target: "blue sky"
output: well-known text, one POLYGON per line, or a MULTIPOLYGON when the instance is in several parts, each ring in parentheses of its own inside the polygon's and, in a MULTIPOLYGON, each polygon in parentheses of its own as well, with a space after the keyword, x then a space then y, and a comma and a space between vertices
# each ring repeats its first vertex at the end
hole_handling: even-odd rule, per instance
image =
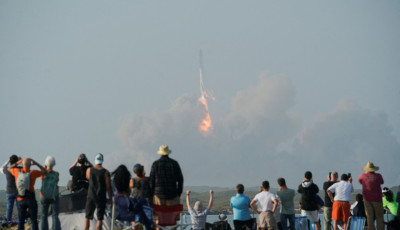
POLYGON ((80 153, 84 151, 92 160, 99 151, 105 154, 105 166, 112 171, 122 162, 130 168, 139 161, 150 171, 151 162, 158 158, 156 152, 160 144, 169 144, 173 152, 171 157, 179 161, 184 172, 186 185, 234 186, 239 182, 251 187, 266 179, 272 181, 281 176, 286 177, 289 185, 296 186, 306 170, 313 170, 317 183, 322 184, 328 171, 351 172, 354 176, 361 173, 361 167, 371 160, 379 166, 388 186, 400 185, 398 168, 400 144, 400 107, 398 101, 400 94, 400 14, 400 4, 396 1, 366 1, 297 1, 293 2, 271 1, 117 1, 74 1, 62 2, 0 1, 0 152, 4 161, 12 154, 31 157, 42 163, 47 155, 56 156, 57 168, 61 173, 61 184, 67 184, 69 167, 80 153), (205 135, 197 131, 198 120, 203 111, 197 100, 199 96, 199 49, 203 50, 204 73, 206 87, 214 92, 215 101, 209 101, 210 113, 214 126, 212 133, 205 135))

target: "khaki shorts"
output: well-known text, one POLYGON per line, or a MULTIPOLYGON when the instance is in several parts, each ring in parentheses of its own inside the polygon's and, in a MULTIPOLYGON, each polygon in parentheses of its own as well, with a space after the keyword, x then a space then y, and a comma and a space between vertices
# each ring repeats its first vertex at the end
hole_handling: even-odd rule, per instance
POLYGON ((307 211, 302 209, 301 212, 301 216, 308 216, 306 215, 310 216, 310 219, 315 223, 319 223, 319 215, 318 210, 311 211, 307 211))
POLYGON ((259 216, 259 219, 258 228, 262 228, 266 229, 266 228, 270 229, 274 228, 275 230, 276 222, 272 212, 270 211, 266 211, 268 212, 261 212, 259 216))
POLYGON ((153 201, 153 205, 168 206, 172 206, 180 204, 180 197, 178 196, 174 198, 170 199, 161 199, 155 195, 154 194, 153 201))

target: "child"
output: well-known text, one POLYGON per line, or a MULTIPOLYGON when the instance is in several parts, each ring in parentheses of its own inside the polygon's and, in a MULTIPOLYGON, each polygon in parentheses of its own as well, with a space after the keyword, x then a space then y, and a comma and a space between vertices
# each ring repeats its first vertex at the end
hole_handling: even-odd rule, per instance
POLYGON ((187 189, 186 194, 186 202, 188 210, 191 216, 191 221, 193 226, 192 229, 205 229, 205 225, 208 212, 209 213, 212 206, 213 200, 213 190, 209 190, 210 196, 210 198, 208 206, 204 211, 202 205, 201 201, 196 201, 194 207, 192 208, 190 204, 190 199, 189 199, 191 191, 187 189))

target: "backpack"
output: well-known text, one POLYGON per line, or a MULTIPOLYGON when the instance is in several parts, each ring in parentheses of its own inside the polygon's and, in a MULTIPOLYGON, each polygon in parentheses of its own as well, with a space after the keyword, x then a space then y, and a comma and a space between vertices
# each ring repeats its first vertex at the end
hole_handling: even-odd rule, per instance
POLYGON ((58 195, 58 191, 57 187, 58 181, 58 173, 56 172, 52 172, 54 173, 47 173, 44 175, 41 187, 41 193, 44 199, 47 200, 55 200, 58 195))
POLYGON ((18 192, 18 196, 23 197, 26 195, 27 191, 29 192, 30 178, 30 172, 24 173, 23 174, 22 170, 21 168, 17 178, 16 183, 17 190, 18 192))

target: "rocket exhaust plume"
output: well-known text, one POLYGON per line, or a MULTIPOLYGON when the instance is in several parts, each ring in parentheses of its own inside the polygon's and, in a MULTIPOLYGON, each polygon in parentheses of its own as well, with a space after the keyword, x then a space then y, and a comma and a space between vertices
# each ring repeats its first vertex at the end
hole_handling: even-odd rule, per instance
POLYGON ((200 88, 201 98, 200 96, 199 101, 204 107, 206 112, 199 126, 199 130, 203 132, 207 132, 213 129, 212 122, 209 112, 208 104, 207 99, 208 98, 215 100, 211 93, 207 92, 207 91, 204 86, 203 77, 203 71, 202 54, 202 50, 200 50, 200 56, 199 54, 200 62, 199 72, 200 76, 200 88))

